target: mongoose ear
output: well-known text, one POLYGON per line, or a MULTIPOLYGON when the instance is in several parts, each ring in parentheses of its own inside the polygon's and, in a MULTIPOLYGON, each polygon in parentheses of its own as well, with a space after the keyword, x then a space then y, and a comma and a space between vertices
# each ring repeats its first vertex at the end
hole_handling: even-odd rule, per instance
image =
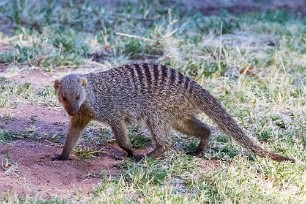
POLYGON ((58 89, 60 85, 60 80, 55 80, 54 83, 54 89, 57 90, 58 90, 58 89))
POLYGON ((83 77, 80 77, 79 80, 80 84, 84 87, 86 87, 87 83, 87 79, 83 77))

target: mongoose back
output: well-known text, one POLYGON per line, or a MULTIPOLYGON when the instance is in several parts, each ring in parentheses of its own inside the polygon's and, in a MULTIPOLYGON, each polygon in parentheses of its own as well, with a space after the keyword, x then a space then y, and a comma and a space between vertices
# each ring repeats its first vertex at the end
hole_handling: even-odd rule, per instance
POLYGON ((184 134, 199 138, 200 142, 195 153, 198 154, 203 152, 207 147, 209 138, 211 133, 209 127, 204 123, 197 119, 195 115, 202 112, 206 113, 225 133, 233 138, 241 145, 252 152, 260 156, 270 158, 277 161, 289 161, 294 162, 294 159, 279 155, 265 150, 259 146, 250 138, 245 134, 232 117, 218 102, 211 94, 200 85, 191 79, 183 75, 174 69, 161 65, 145 64, 134 64, 117 67, 104 72, 80 75, 72 74, 55 81, 54 85, 58 99, 61 104, 70 117, 70 125, 67 136, 61 155, 56 158, 60 160, 66 160, 68 157, 87 124, 92 120, 96 120, 108 124, 111 128, 117 142, 120 147, 127 152, 129 157, 135 157, 134 153, 129 140, 127 130, 127 126, 130 122, 139 121, 145 123, 149 130, 155 143, 155 149, 148 155, 156 158, 160 156, 171 147, 171 143, 169 133, 172 128, 184 134))

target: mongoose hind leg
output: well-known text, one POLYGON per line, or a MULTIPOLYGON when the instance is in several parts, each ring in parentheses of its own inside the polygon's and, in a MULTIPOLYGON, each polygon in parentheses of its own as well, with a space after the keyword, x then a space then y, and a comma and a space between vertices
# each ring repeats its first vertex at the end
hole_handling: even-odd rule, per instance
POLYGON ((178 120, 173 126, 173 128, 184 134, 191 136, 194 136, 200 139, 200 142, 198 146, 196 151, 191 153, 191 154, 198 155, 204 153, 207 147, 211 132, 208 126, 201 121, 196 118, 197 117, 192 116, 191 117, 178 120))
POLYGON ((169 128, 164 124, 168 124, 166 122, 149 120, 147 124, 153 138, 155 142, 155 149, 147 155, 154 158, 157 158, 163 155, 163 153, 170 149, 171 144, 170 137, 169 132, 170 134, 170 128, 169 128))
POLYGON ((86 126, 90 121, 90 119, 86 117, 78 116, 79 115, 72 117, 70 121, 70 124, 66 139, 61 155, 57 157, 53 158, 53 160, 67 160, 73 148, 82 134, 86 126))
POLYGON ((127 131, 126 122, 124 121, 112 121, 110 125, 114 135, 117 143, 119 146, 121 148, 127 152, 128 153, 128 157, 134 157, 134 155, 133 151, 132 146, 129 140, 127 131))

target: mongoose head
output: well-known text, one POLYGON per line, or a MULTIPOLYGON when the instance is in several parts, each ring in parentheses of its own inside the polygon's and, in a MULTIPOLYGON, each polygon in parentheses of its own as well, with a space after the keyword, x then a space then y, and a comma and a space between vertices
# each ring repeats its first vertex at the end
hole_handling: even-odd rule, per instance
POLYGON ((65 110, 70 116, 74 116, 79 110, 81 106, 84 102, 86 99, 86 90, 87 82, 86 78, 83 77, 75 74, 71 74, 64 77, 60 80, 55 80, 54 85, 55 90, 59 101, 62 106, 63 106, 65 110))

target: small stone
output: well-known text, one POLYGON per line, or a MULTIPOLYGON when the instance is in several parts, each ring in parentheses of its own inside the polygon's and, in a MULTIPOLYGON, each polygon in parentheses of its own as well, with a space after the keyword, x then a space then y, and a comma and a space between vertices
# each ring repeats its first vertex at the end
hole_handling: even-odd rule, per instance
POLYGON ((240 73, 238 68, 230 66, 228 66, 224 72, 223 75, 225 77, 227 77, 234 80, 238 80, 240 76, 240 73))

